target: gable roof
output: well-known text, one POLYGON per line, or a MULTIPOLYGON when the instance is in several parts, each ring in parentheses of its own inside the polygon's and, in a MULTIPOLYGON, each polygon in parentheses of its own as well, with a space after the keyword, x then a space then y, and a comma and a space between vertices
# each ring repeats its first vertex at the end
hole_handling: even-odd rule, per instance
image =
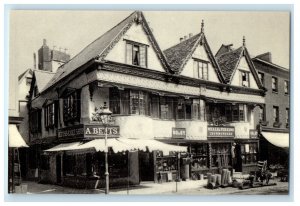
POLYGON ((192 57, 192 55, 199 44, 200 43, 202 43, 215 70, 217 74, 220 81, 224 83, 224 78, 214 57, 208 44, 205 36, 203 32, 202 32, 195 35, 190 38, 179 43, 163 51, 166 56, 169 64, 170 64, 171 68, 175 73, 180 74, 188 60, 192 57))
POLYGON ((28 73, 32 75, 33 73, 32 69, 28 68, 30 69, 25 70, 23 73, 18 76, 18 81, 20 81, 24 76, 25 78, 26 74, 28 74, 28 73))
POLYGON ((113 47, 121 38, 131 26, 134 22, 141 23, 150 40, 154 48, 157 52, 157 54, 161 61, 166 71, 168 71, 169 67, 166 59, 163 53, 160 49, 146 20, 142 12, 138 11, 135 11, 122 21, 111 29, 98 38, 87 46, 80 52, 66 63, 59 67, 54 77, 48 83, 45 88, 46 90, 61 80, 69 75, 80 67, 92 60, 96 59, 100 61, 106 56, 113 47))
POLYGON ((237 49, 232 49, 229 51, 219 55, 220 56, 216 56, 216 59, 225 78, 226 83, 231 83, 232 79, 237 68, 239 64, 241 57, 244 55, 249 66, 251 72, 258 86, 258 88, 263 89, 263 86, 259 79, 256 69, 253 63, 246 47, 242 46, 237 49))
POLYGON ((55 74, 55 73, 50 72, 41 70, 34 70, 33 74, 33 78, 36 83, 39 93, 41 93, 44 89, 48 82, 52 79, 55 74))
POLYGON ((235 70, 237 67, 240 59, 243 53, 243 47, 240 47, 240 48, 226 52, 218 56, 216 56, 216 59, 219 65, 225 79, 225 81, 230 83, 235 70))

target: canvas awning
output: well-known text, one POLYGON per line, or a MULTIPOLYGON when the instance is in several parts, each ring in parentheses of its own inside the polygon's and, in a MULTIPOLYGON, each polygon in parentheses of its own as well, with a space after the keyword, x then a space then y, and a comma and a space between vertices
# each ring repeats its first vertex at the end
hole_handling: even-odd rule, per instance
POLYGON ((157 150, 158 150, 162 151, 164 155, 168 155, 171 152, 187 152, 187 147, 183 146, 179 146, 168 144, 155 140, 147 139, 149 140, 139 139, 133 139, 119 138, 119 141, 121 141, 127 144, 128 144, 132 145, 135 149, 144 151, 148 151, 147 150, 151 152, 157 150))
POLYGON ((28 147, 28 146, 21 135, 20 134, 15 124, 9 124, 9 147, 17 148, 22 147, 28 147))
POLYGON ((272 145, 283 148, 289 148, 289 133, 284 133, 268 132, 262 132, 262 134, 266 140, 272 144, 272 145))
POLYGON ((64 151, 77 149, 82 143, 78 142, 74 142, 70 143, 63 143, 55 146, 55 147, 45 150, 43 151, 48 152, 55 152, 64 151))
MULTIPOLYGON (((135 148, 134 147, 130 145, 117 140, 118 139, 112 138, 111 139, 107 139, 107 146, 112 149, 114 153, 129 151, 135 150, 135 148)), ((105 145, 105 139, 95 139, 79 146, 77 149, 81 150, 84 149, 91 149, 91 148, 95 149, 95 151, 99 152, 104 152, 106 148, 105 145)))

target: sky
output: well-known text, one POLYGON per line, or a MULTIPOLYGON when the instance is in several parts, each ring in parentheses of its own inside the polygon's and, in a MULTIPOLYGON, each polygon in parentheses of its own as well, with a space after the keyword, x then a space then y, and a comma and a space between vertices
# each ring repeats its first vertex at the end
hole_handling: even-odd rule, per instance
MULTIPOLYGON (((246 45, 251 56, 255 56, 267 52, 272 52, 272 62, 289 69, 290 39, 290 17, 288 12, 236 12, 190 11, 146 11, 143 12, 153 31, 155 37, 162 50, 164 50, 178 43, 180 38, 190 33, 195 34, 200 32, 202 18, 204 21, 204 31, 212 51, 215 54, 222 44, 232 44, 236 49, 242 45, 243 35, 246 39, 246 45)), ((37 53, 43 42, 43 38, 47 40, 47 44, 50 48, 63 49, 67 48, 67 53, 71 54, 71 58, 82 50, 86 46, 132 13, 133 11, 58 11, 37 10, 35 11, 25 10, 16 10, 10 12, 9 27, 9 79, 10 93, 15 91, 15 87, 17 83, 17 77, 24 71, 29 68, 33 68, 33 52, 37 53)))

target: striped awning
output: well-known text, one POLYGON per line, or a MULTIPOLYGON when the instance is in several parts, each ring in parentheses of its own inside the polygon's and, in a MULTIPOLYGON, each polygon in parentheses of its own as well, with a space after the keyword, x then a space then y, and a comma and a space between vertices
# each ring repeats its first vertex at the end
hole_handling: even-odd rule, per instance
POLYGON ((289 133, 285 133, 271 132, 262 132, 262 134, 267 141, 273 145, 278 147, 285 148, 289 148, 289 133))

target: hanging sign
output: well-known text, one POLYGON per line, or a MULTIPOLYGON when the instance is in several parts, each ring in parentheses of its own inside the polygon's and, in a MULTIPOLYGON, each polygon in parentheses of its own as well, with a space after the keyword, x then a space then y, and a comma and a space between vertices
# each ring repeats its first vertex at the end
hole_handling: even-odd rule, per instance
POLYGON ((186 129, 184 128, 172 128, 172 138, 181 139, 185 139, 186 137, 186 129))
MULTIPOLYGON (((88 124, 84 125, 84 137, 87 138, 105 138, 106 129, 104 125, 99 125, 88 124)), ((118 138, 120 134, 120 130, 119 126, 107 126, 107 137, 110 138, 118 138)))
POLYGON ((235 128, 233 127, 228 127, 230 126, 224 127, 212 126, 208 126, 207 129, 207 137, 213 138, 224 137, 230 138, 234 138, 235 134, 235 128))

